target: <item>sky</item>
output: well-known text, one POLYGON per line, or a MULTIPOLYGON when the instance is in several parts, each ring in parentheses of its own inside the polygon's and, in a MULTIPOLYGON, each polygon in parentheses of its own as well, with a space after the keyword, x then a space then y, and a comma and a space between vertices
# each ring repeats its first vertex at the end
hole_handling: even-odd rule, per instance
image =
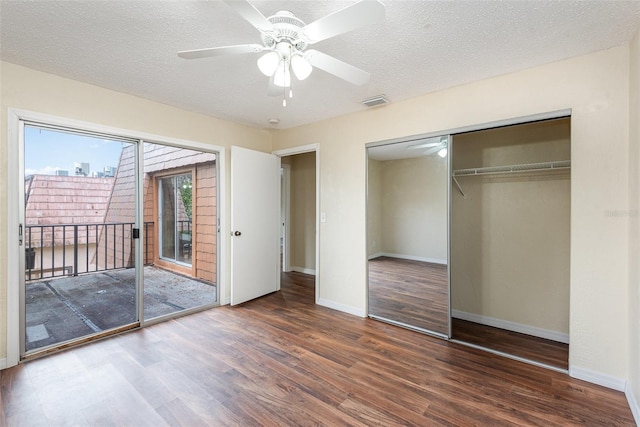
POLYGON ((102 172, 105 166, 112 166, 117 167, 122 149, 127 144, 117 141, 44 129, 32 126, 25 126, 25 175, 38 174, 54 175, 56 169, 67 170, 71 176, 75 174, 74 162, 90 163, 90 172, 102 172))

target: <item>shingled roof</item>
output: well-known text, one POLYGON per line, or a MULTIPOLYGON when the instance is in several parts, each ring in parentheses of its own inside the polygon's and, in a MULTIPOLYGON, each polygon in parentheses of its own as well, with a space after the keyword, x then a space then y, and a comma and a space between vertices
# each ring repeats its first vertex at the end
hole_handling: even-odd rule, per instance
MULTIPOLYGON (((27 226, 40 225, 45 226, 67 224, 103 224, 115 178, 103 178, 72 176, 32 175, 25 179, 25 212, 27 226)), ((34 229, 31 236, 31 246, 40 246, 40 230, 34 229)), ((51 228, 43 230, 45 246, 51 246, 51 228)), ((61 228, 60 231, 56 230, 55 245, 62 244, 63 240, 61 228)), ((65 243, 69 244, 72 235, 66 232, 64 237, 65 243)), ((81 233, 79 243, 86 243, 86 233, 81 233)))

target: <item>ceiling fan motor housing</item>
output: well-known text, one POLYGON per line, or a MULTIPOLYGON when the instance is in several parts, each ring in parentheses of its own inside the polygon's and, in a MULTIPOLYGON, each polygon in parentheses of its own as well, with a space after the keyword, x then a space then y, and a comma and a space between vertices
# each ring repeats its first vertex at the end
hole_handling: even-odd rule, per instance
POLYGON ((274 15, 266 19, 273 24, 276 31, 262 34, 262 39, 265 46, 271 49, 275 49, 278 44, 283 42, 287 43, 297 50, 302 52, 308 45, 301 39, 302 28, 306 25, 303 21, 296 17, 292 12, 283 10, 278 12, 274 15))

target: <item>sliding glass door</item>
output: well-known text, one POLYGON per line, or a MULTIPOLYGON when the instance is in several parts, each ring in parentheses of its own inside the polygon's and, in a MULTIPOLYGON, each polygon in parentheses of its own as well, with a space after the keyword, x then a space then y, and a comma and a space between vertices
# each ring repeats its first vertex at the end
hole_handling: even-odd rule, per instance
POLYGON ((138 305, 139 293, 136 237, 139 227, 137 204, 137 178, 134 167, 137 157, 138 141, 27 122, 24 126, 24 161, 22 170, 24 181, 24 205, 22 209, 23 239, 25 266, 21 287, 21 348, 23 357, 36 353, 126 329, 139 325, 138 305))
POLYGON ((20 358, 25 359, 121 331, 186 313, 218 305, 218 246, 219 232, 218 209, 218 154, 207 152, 59 125, 19 120, 19 165, 17 179, 23 189, 16 208, 18 212, 20 263, 19 298, 20 358))
POLYGON ((154 320, 179 313, 198 310, 218 304, 217 268, 218 262, 218 250, 217 177, 218 171, 217 154, 155 143, 145 143, 143 156, 145 245, 147 249, 145 259, 144 304, 143 321, 154 320))
POLYGON ((186 265, 191 265, 192 245, 192 193, 193 187, 191 173, 159 178, 159 205, 158 209, 160 221, 160 257, 167 260, 186 265))

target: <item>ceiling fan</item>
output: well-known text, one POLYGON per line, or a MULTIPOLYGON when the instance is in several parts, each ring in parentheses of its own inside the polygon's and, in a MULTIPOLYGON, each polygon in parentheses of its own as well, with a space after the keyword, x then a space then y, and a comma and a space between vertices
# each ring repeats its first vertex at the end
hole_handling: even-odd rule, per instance
POLYGON ((260 71, 270 78, 268 94, 274 96, 283 94, 283 106, 286 106, 286 88, 289 88, 289 97, 293 96, 291 88, 292 73, 298 80, 304 80, 310 75, 314 67, 320 69, 355 85, 363 85, 370 79, 369 73, 315 49, 306 49, 310 45, 384 19, 385 11, 384 5, 378 0, 362 0, 308 24, 306 24, 291 12, 282 10, 267 18, 250 3, 246 0, 222 0, 260 32, 263 44, 247 44, 181 51, 177 53, 182 58, 193 59, 229 55, 263 53, 257 61, 257 65, 260 71))
POLYGON ((417 144, 409 145, 406 149, 413 150, 425 150, 420 153, 421 156, 428 156, 436 153, 442 158, 446 157, 447 153, 448 137, 444 136, 441 137, 429 138, 420 142, 417 144))

